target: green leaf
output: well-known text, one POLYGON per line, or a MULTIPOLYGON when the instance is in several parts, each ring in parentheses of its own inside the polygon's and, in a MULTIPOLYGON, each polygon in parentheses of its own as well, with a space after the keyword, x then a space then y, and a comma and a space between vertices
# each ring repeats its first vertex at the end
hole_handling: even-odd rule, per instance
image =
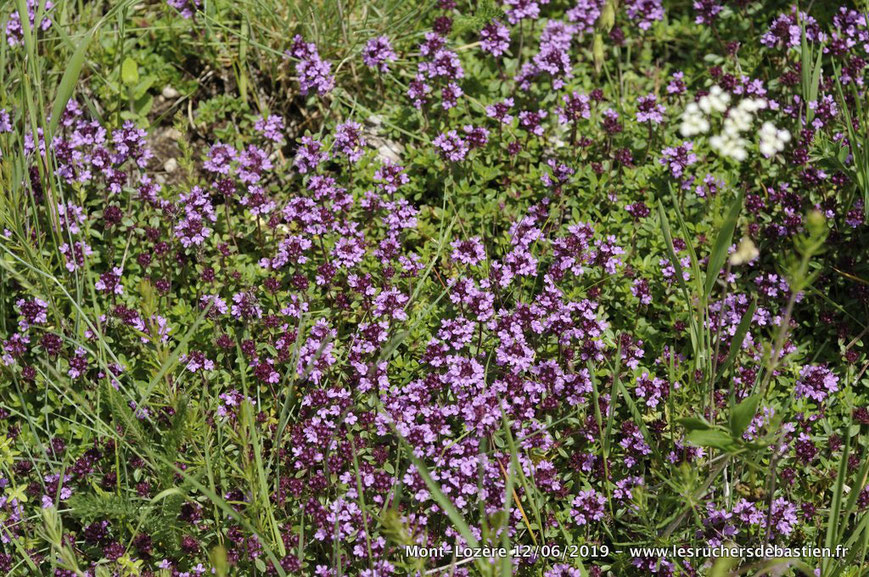
POLYGON ((741 191, 732 202, 727 216, 710 253, 705 282, 705 295, 708 297, 711 293, 722 267, 726 261, 729 247, 730 247, 740 211, 742 207, 743 199, 741 191))
POLYGON ((716 382, 724 374, 735 361, 736 357, 741 349, 742 345, 750 327, 756 307, 756 297, 751 302, 742 317, 730 344, 730 348, 724 363, 718 368, 715 378, 716 382))
POLYGON ((218 577, 226 577, 229 573, 229 568, 226 549, 223 546, 219 545, 212 549, 209 556, 212 566, 214 567, 215 573, 218 577))
MULTIPOLYGON (((851 446, 850 438, 846 437, 844 449, 838 466, 836 479, 833 489, 832 499, 828 516, 824 543, 826 547, 832 548, 837 542, 836 538, 840 536, 839 527, 841 521, 840 514, 842 502, 843 489, 849 472, 848 459, 851 446)), ((824 560, 823 567, 826 570, 829 566, 829 560, 824 560)))
POLYGON ((747 428, 756 414, 759 403, 761 399, 760 395, 756 394, 748 397, 735 406, 732 411, 730 421, 730 427, 731 433, 734 438, 740 438, 747 428))
POLYGON ((93 34, 88 34, 81 41, 67 64, 59 85, 57 91, 53 104, 49 129, 50 134, 53 136, 57 129, 62 115, 78 81, 85 59, 85 53, 93 34))
POLYGON ((139 81, 138 65, 134 59, 130 57, 126 57, 122 64, 121 71, 121 79, 124 84, 130 87, 135 86, 139 81))
POLYGON ((810 86, 812 91, 812 102, 817 100, 820 83, 820 78, 822 70, 822 65, 823 49, 819 49, 818 52, 816 61, 813 70, 811 84, 810 86))
POLYGON ((646 443, 651 447, 656 458, 660 458, 660 452, 657 444, 651 435, 645 422, 630 393, 625 386, 620 380, 615 380, 615 386, 620 391, 625 402, 646 443))
POLYGON ((680 418, 677 422, 679 423, 689 431, 698 431, 709 430, 713 428, 713 425, 704 418, 700 417, 687 417, 685 418, 680 418))
POLYGON ((684 294, 687 303, 690 309, 691 300, 690 294, 684 281, 683 271, 680 261, 673 248, 673 243, 671 230, 662 201, 658 200, 658 209, 661 229, 663 234, 668 255, 676 273, 675 277, 684 294))
POLYGON ((734 443, 733 439, 729 433, 719 429, 712 429, 708 430, 698 430, 690 431, 686 436, 687 441, 697 446, 716 448, 724 451, 728 451, 733 447, 734 443))
POLYGON ((722 557, 715 561, 709 573, 709 577, 728 577, 733 574, 732 569, 737 565, 738 561, 737 559, 726 557, 722 557))
POLYGON ((170 496, 178 496, 183 498, 185 495, 183 491, 176 487, 172 487, 162 491, 150 500, 150 504, 155 504, 160 501, 170 496))

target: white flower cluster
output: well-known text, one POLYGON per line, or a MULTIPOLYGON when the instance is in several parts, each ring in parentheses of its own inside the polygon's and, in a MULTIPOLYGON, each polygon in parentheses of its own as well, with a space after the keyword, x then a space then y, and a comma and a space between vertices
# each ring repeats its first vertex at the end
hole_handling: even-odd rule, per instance
POLYGON ((759 148, 762 154, 768 158, 784 150, 785 144, 790 141, 791 137, 790 133, 786 130, 778 128, 770 122, 766 121, 762 126, 759 132, 759 148))
MULTIPOLYGON (((747 98, 740 100, 736 106, 730 106, 731 95, 715 84, 708 93, 697 101, 688 104, 682 116, 681 135, 688 138, 709 132, 711 127, 710 118, 715 114, 725 114, 721 127, 721 132, 710 137, 709 142, 711 147, 720 154, 740 162, 744 161, 748 155, 747 149, 748 140, 742 135, 752 129, 756 114, 767 107, 767 100, 756 98, 747 98)), ((784 150, 784 145, 790 140, 790 132, 777 128, 770 122, 765 122, 758 133, 759 149, 766 158, 784 150)))

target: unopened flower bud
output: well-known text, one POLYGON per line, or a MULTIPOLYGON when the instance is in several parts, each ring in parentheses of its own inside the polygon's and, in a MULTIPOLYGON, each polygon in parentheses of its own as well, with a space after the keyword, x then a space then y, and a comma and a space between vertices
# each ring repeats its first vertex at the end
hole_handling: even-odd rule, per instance
POLYGON ((826 219, 823 213, 817 210, 811 210, 806 217, 806 223, 807 229, 810 235, 817 238, 823 236, 826 231, 826 219))
POLYGON ((598 21, 599 28, 608 34, 613 27, 615 22, 615 4, 614 0, 608 0, 602 8, 601 14, 598 21))
POLYGON ((604 48, 602 35, 595 32, 593 46, 593 59, 596 73, 600 73, 604 59, 604 48))

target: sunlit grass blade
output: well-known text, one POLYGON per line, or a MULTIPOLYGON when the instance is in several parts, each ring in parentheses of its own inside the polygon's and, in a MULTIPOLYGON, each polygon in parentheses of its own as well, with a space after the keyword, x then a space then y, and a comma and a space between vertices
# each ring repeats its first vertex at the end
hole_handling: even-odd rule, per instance
POLYGON ((52 106, 51 117, 49 123, 49 134, 53 136, 56 132, 67 104, 72 96, 79 79, 84 64, 86 59, 86 54, 92 35, 88 34, 79 40, 78 45, 65 66, 63 75, 57 88, 57 92, 52 106))
POLYGON ((707 268, 704 288, 706 298, 708 298, 714 287, 717 279, 726 260, 743 202, 743 196, 740 191, 733 200, 720 230, 711 249, 707 268))
POLYGON ((753 321, 757 305, 756 299, 752 299, 747 309, 743 315, 730 342, 730 347, 726 359, 718 368, 714 379, 717 383, 721 378, 733 365, 741 350, 746 337, 753 321))

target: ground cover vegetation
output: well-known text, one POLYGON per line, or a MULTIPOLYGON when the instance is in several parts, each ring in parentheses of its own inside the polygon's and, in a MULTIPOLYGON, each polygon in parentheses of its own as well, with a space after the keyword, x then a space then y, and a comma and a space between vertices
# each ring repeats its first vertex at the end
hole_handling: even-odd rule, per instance
POLYGON ((869 104, 865 85, 869 30, 863 4, 699 0, 235 0, 8 0, 0 9, 0 574, 57 576, 396 575, 797 575, 851 577, 867 574, 869 417, 866 335, 869 328, 869 104), (830 547, 839 557, 685 558, 635 547, 830 547), (485 559, 457 558, 458 548, 486 546, 512 553, 485 559), (412 545, 442 549, 440 559, 405 554, 412 545))

